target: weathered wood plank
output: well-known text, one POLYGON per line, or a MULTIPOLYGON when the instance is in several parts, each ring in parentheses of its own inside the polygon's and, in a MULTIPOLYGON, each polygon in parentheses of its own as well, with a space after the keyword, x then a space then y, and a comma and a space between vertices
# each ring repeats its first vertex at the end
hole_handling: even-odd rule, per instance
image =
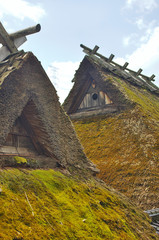
POLYGON ((9 38, 14 39, 27 36, 28 35, 33 34, 40 31, 41 29, 41 28, 40 24, 39 24, 35 25, 35 26, 24 29, 8 35, 11 37, 9 38))
MULTIPOLYGON (((10 51, 6 46, 2 46, 0 49, 0 61, 2 61, 8 56, 9 56, 11 52, 10 51)), ((14 43, 17 49, 19 46, 20 46, 27 40, 26 37, 20 37, 22 38, 18 38, 14 40, 14 43)))
POLYGON ((2 43, 4 46, 8 46, 7 47, 11 53, 14 53, 18 51, 15 45, 14 44, 14 43, 11 39, 9 35, 3 26, 1 22, 0 23, 0 34, 2 42, 2 43))
POLYGON ((30 150, 30 149, 20 147, 16 148, 18 147, 8 146, 2 146, 4 147, 0 147, 0 155, 23 155, 27 156, 34 153, 36 152, 30 150))

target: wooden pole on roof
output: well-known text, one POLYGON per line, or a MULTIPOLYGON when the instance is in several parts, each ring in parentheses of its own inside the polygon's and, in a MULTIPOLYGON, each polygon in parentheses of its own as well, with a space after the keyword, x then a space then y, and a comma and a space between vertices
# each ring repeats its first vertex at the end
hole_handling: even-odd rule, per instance
POLYGON ((123 70, 125 70, 129 64, 128 62, 124 62, 126 63, 120 68, 123 70))
POLYGON ((99 48, 99 46, 95 45, 94 49, 92 50, 91 54, 96 54, 99 48))
POLYGON ((16 32, 14 33, 9 34, 10 38, 13 39, 29 35, 40 31, 41 29, 41 28, 40 24, 38 24, 32 27, 27 28, 16 32))
POLYGON ((93 50, 89 48, 82 44, 80 44, 80 48, 81 46, 84 50, 83 51, 87 54, 91 55, 92 53, 99 57, 105 61, 109 63, 111 63, 117 66, 118 67, 122 70, 127 70, 129 72, 133 75, 137 77, 137 76, 141 76, 144 80, 151 82, 151 81, 155 81, 155 77, 154 73, 151 77, 146 76, 140 73, 144 70, 142 70, 141 67, 137 72, 126 67, 130 64, 128 62, 124 62, 126 63, 122 66, 121 65, 116 63, 117 62, 112 61, 114 57, 114 56, 112 53, 109 58, 105 57, 97 52, 97 51, 99 47, 97 46, 95 46, 93 50))
POLYGON ((112 53, 108 59, 108 62, 111 62, 113 60, 114 56, 112 53))
POLYGON ((136 72, 136 76, 139 76, 140 74, 143 70, 141 68, 136 72))
POLYGON ((14 53, 18 51, 13 42, 10 38, 9 34, 7 32, 3 26, 1 22, 0 23, 0 41, 3 45, 8 47, 9 51, 12 53, 14 53))
POLYGON ((32 27, 24 29, 20 31, 10 34, 9 35, 3 26, 1 22, 0 23, 0 44, 1 42, 3 46, 0 49, 0 61, 4 60, 4 59, 12 53, 14 53, 18 52, 18 47, 22 45, 27 39, 26 40, 26 35, 29 35, 40 31, 41 27, 40 24, 38 24, 32 27))
POLYGON ((156 81, 154 80, 155 76, 154 73, 149 79, 151 81, 156 81))

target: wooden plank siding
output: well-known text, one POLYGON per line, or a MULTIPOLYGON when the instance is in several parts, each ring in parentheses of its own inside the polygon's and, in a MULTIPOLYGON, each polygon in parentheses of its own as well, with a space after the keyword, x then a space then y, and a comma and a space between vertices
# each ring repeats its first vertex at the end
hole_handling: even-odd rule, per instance
POLYGON ((23 125, 24 124, 20 116, 15 122, 13 127, 8 135, 4 144, 5 145, 0 148, 0 155, 21 155, 25 156, 38 154, 37 153, 31 138, 23 125))
POLYGON ((107 95, 107 94, 102 91, 98 91, 100 92, 91 93, 87 93, 84 98, 79 107, 79 109, 82 109, 94 107, 103 106, 107 104, 111 104, 112 102, 108 96, 107 95))
POLYGON ((49 138, 47 133, 40 118, 37 110, 35 105, 33 101, 29 101, 28 103, 23 110, 21 116, 17 118, 10 132, 9 133, 3 146, 0 147, 0 155, 17 155, 26 156, 45 155, 51 157, 51 156, 55 158, 55 156, 53 152, 50 148, 48 144, 48 140, 49 138))
POLYGON ((91 79, 90 75, 87 75, 85 79, 86 79, 84 83, 79 90, 74 98, 72 102, 72 104, 68 112, 68 114, 70 114, 74 112, 76 112, 79 107, 81 103, 81 101, 84 97, 90 87, 90 86, 92 82, 92 77, 91 79))

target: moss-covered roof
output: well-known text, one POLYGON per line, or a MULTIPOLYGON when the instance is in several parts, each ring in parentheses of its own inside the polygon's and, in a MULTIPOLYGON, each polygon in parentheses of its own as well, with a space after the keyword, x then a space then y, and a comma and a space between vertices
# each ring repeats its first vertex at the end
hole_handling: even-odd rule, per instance
POLYGON ((107 114, 102 116, 87 119, 85 118, 73 121, 76 131, 82 144, 83 144, 86 155, 94 162, 101 171, 99 175, 104 181, 125 194, 136 203, 144 209, 150 209, 154 207, 159 207, 159 197, 158 193, 159 175, 159 113, 159 97, 148 90, 131 84, 120 78, 104 73, 102 73, 106 81, 111 81, 125 97, 125 101, 132 103, 131 104, 131 108, 115 114, 107 114))
MULTIPOLYGON (((132 74, 123 72, 117 67, 93 55, 85 56, 75 75, 74 80, 74 85, 64 103, 65 110, 69 113, 74 125, 79 138, 83 146, 87 157, 93 161, 100 170, 99 177, 103 179, 106 183, 112 186, 126 195, 138 205, 144 209, 159 208, 159 196, 158 192, 159 178, 159 100, 158 87, 152 83, 138 77, 132 76, 132 74), (75 112, 69 112, 78 96, 79 92, 81 92, 87 78, 86 76, 91 76, 98 84, 104 92, 106 92, 117 108, 117 111, 112 113, 103 111, 102 115, 80 115, 73 119, 76 114, 75 112)), ((89 113, 91 112, 89 108, 89 113)))
POLYGON ((129 202, 127 199, 111 190, 101 183, 92 179, 88 181, 83 181, 66 176, 58 172, 51 170, 37 170, 31 171, 25 170, 9 169, 0 172, 0 203, 1 209, 0 214, 1 218, 0 229, 0 239, 6 240, 21 239, 30 240, 34 239, 38 240, 45 239, 64 240, 69 239, 87 240, 116 239, 129 240, 145 240, 158 239, 157 235, 150 225, 150 221, 144 213, 129 202))

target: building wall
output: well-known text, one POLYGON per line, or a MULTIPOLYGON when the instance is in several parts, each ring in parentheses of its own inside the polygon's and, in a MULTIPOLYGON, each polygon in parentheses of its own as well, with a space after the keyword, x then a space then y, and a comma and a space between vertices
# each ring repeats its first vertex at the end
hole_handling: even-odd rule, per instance
POLYGON ((103 106, 109 104, 113 103, 112 102, 106 93, 102 91, 101 90, 95 82, 93 82, 83 99, 79 107, 79 109, 85 109, 95 107, 103 106))

